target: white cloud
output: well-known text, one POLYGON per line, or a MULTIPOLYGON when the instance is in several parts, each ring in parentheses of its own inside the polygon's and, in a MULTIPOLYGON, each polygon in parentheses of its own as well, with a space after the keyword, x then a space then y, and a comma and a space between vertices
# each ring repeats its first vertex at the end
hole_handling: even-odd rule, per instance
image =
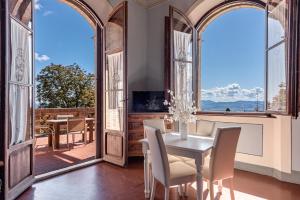
POLYGON ((41 62, 47 61, 51 58, 46 55, 40 55, 37 53, 35 53, 35 60, 36 60, 40 62, 41 62))
POLYGON ((40 0, 35 0, 34 8, 37 10, 39 10, 43 7, 40 2, 40 0))
POLYGON ((241 88, 239 84, 235 83, 228 85, 224 87, 217 87, 209 89, 203 89, 201 90, 202 96, 202 100, 211 100, 217 102, 230 102, 243 100, 241 101, 256 101, 258 96, 258 100, 262 101, 264 98, 264 89, 260 87, 255 87, 251 89, 249 89, 241 88))
POLYGON ((53 14, 53 11, 47 10, 49 11, 45 11, 43 14, 43 16, 47 16, 53 14))

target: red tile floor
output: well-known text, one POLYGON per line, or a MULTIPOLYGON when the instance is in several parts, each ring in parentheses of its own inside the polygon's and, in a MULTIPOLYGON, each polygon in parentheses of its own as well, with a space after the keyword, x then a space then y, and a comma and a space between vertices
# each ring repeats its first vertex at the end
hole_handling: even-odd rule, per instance
MULTIPOLYGON (((36 142, 35 153, 35 174, 38 175, 60 169, 88 161, 93 160, 96 152, 96 146, 94 141, 85 145, 82 141, 82 135, 76 135, 75 140, 75 144, 70 144, 71 149, 68 151, 66 140, 66 135, 60 135, 60 148, 53 151, 52 147, 48 146, 48 137, 38 138, 36 142)), ((72 143, 71 136, 69 136, 69 142, 72 143)))
MULTIPOLYGON (((109 164, 104 162, 68 173, 46 180, 36 183, 19 197, 18 200, 106 200, 144 200, 143 158, 138 159, 130 159, 129 164, 127 168, 123 168, 109 164)), ((300 200, 300 185, 281 182, 273 178, 239 170, 235 170, 234 187, 236 200, 300 200)), ((217 185, 215 185, 215 200, 229 200, 229 195, 228 182, 224 181, 223 194, 217 193, 217 185)), ((155 197, 156 200, 163 200, 163 195, 164 191, 162 185, 158 183, 157 191, 155 197)), ((180 199, 186 200, 191 199, 195 199, 195 185, 193 184, 188 191, 188 197, 180 199)), ((171 189, 170 196, 170 200, 176 200, 176 189, 171 189)), ((203 200, 210 200, 206 186, 204 183, 204 196, 203 200)))

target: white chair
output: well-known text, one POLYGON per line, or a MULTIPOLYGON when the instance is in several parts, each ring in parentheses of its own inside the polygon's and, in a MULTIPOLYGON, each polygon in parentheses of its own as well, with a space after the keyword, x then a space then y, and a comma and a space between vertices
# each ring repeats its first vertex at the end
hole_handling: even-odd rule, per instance
MULTIPOLYGON (((214 192, 213 183, 218 180, 219 192, 222 192, 222 181, 226 179, 230 179, 230 191, 231 199, 234 199, 233 181, 234 173, 234 163, 237 145, 241 129, 241 127, 227 127, 225 128, 219 128, 217 129, 213 147, 210 156, 206 157, 204 161, 203 169, 202 174, 203 172, 203 178, 208 181, 208 186, 210 193, 210 199, 214 199, 214 192)), ((195 167, 194 162, 187 161, 186 164, 195 167)))
POLYGON ((167 154, 165 146, 160 130, 148 126, 144 126, 145 132, 148 139, 150 151, 152 156, 152 172, 153 176, 152 185, 151 200, 153 200, 155 195, 156 186, 157 180, 165 187, 165 192, 164 199, 167 200, 169 199, 169 188, 172 186, 176 186, 192 182, 194 182, 196 178, 196 172, 194 168, 182 162, 177 162, 169 163, 167 154))
MULTIPOLYGON (((144 127, 147 126, 153 127, 154 128, 160 130, 160 131, 163 135, 165 132, 165 124, 163 119, 147 119, 149 120, 144 120, 143 123, 144 127)), ((168 159, 170 163, 171 162, 181 161, 183 160, 177 157, 172 155, 168 155, 168 159)), ((146 139, 146 135, 144 130, 144 136, 146 139)), ((149 163, 151 163, 151 160, 149 160, 149 163)), ((151 155, 148 156, 151 157, 151 155)))

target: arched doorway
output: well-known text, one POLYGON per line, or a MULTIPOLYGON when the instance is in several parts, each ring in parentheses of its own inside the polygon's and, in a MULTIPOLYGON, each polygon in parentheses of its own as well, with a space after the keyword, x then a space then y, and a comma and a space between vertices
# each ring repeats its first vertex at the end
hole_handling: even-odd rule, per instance
POLYGON ((48 1, 38 1, 35 6, 35 19, 34 23, 35 33, 34 41, 35 47, 36 102, 35 115, 35 173, 40 179, 40 175, 76 165, 92 161, 98 158, 96 155, 96 149, 101 149, 100 145, 96 145, 101 131, 94 124, 97 120, 96 114, 96 109, 99 98, 95 98, 98 90, 99 94, 99 84, 95 83, 102 77, 96 77, 97 71, 101 71, 102 65, 95 66, 98 61, 97 55, 103 51, 97 53, 97 27, 102 27, 102 23, 98 19, 85 5, 77 1, 62 1, 50 0, 48 1), (67 118, 71 122, 79 125, 86 120, 86 127, 82 131, 82 135, 78 134, 74 131, 68 131, 67 118))

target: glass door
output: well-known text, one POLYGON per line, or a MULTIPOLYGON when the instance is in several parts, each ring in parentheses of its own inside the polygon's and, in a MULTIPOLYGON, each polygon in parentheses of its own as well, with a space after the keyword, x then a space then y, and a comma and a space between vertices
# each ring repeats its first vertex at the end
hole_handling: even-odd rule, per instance
POLYGON ((127 2, 123 2, 116 7, 112 13, 105 28, 106 37, 105 54, 106 59, 105 72, 105 101, 104 106, 105 116, 103 146, 103 154, 104 160, 124 167, 127 163, 127 101, 128 97, 127 96, 127 2))

